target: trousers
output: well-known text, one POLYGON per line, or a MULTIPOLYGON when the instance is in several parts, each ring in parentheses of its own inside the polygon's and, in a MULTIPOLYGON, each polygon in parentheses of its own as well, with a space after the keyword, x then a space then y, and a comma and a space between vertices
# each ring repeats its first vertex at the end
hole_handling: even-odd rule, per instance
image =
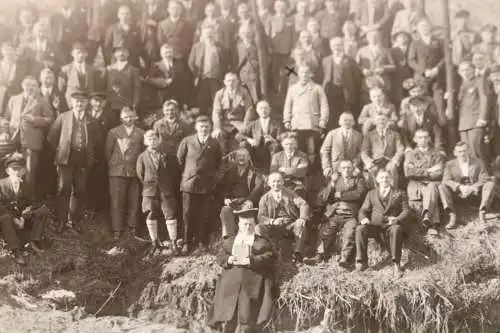
POLYGON ((126 177, 109 177, 109 184, 111 203, 111 219, 113 232, 118 232, 122 231, 123 226, 125 219, 127 222, 127 226, 130 228, 136 228, 139 211, 140 193, 140 184, 138 178, 126 177))
POLYGON ((356 262, 367 264, 368 260, 367 250, 368 248, 368 238, 381 238, 384 240, 388 240, 391 256, 393 262, 399 264, 401 259, 404 231, 402 226, 398 224, 380 226, 371 224, 366 224, 356 226, 356 262))

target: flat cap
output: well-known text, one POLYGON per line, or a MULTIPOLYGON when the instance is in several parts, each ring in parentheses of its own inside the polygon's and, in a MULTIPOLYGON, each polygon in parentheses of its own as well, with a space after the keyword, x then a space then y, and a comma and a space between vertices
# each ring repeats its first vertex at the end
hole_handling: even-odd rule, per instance
POLYGON ((13 152, 5 157, 4 162, 6 168, 16 168, 25 167, 26 165, 26 160, 24 156, 24 155, 19 152, 13 152))
POLYGON ((81 91, 76 91, 71 94, 71 98, 78 99, 87 99, 89 98, 89 94, 87 92, 81 91))
POLYGON ((80 42, 74 42, 72 46, 72 50, 79 50, 86 51, 86 45, 84 43, 80 42))
POLYGON ((107 94, 104 92, 92 92, 89 96, 90 99, 98 99, 105 100, 107 98, 107 94))

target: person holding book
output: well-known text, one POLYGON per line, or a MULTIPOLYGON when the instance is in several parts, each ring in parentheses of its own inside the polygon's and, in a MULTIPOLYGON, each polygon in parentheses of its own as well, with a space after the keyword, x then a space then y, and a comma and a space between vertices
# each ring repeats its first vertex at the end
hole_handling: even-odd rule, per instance
POLYGON ((217 262, 223 269, 222 273, 216 287, 213 306, 209 319, 209 324, 213 326, 223 325, 223 332, 248 332, 266 326, 272 318, 273 308, 273 267, 277 256, 270 241, 256 234, 255 228, 257 208, 252 208, 234 212, 238 215, 238 234, 223 239, 221 250, 217 257, 217 262))

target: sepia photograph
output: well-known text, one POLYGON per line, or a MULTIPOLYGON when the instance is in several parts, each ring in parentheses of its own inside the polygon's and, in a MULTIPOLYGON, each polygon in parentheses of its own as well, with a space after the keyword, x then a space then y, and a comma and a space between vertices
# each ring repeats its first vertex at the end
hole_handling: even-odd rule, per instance
POLYGON ((0 333, 500 333, 500 39, 498 35, 499 0, 4 0, 0 1, 0 333))

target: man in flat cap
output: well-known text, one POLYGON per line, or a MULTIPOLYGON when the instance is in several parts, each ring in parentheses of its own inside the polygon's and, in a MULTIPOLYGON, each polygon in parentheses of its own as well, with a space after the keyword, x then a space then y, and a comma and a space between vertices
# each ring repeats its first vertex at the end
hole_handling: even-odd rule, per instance
POLYGON ((221 149, 219 144, 216 139, 212 138, 210 134, 212 125, 208 116, 202 115, 196 118, 195 123, 195 127, 196 133, 184 138, 179 145, 177 152, 177 158, 182 170, 182 176, 180 188, 182 195, 183 218, 184 224, 184 244, 183 253, 190 251, 196 243, 200 250, 205 250, 208 243, 209 221, 207 221, 206 216, 209 210, 210 198, 215 187, 215 174, 221 163, 221 149))
POLYGON ((97 121, 87 115, 88 94, 83 92, 74 92, 71 97, 71 111, 59 114, 48 135, 48 141, 56 150, 55 163, 57 167, 57 207, 56 207, 58 223, 57 231, 62 232, 66 224, 77 232, 81 232, 80 223, 83 217, 83 208, 86 202, 88 172, 95 163, 98 157, 97 150, 101 147, 103 138, 97 121), (70 206, 70 199, 73 193, 74 204, 70 206))
POLYGON ((16 263, 22 265, 26 264, 22 251, 23 241, 27 239, 26 248, 37 254, 43 252, 41 244, 45 228, 46 218, 49 214, 48 209, 44 206, 38 206, 34 204, 34 198, 29 186, 25 183, 24 176, 26 173, 26 161, 22 154, 16 152, 7 156, 5 163, 6 170, 8 177, 0 180, 0 227, 6 242, 9 247, 13 252, 16 263))
POLYGON ((85 45, 82 43, 78 42, 73 45, 71 53, 73 60, 74 61, 62 67, 59 77, 59 86, 60 90, 65 91, 65 94, 67 105, 70 105, 71 94, 76 91, 86 91, 91 93, 97 90, 101 76, 100 72, 91 65, 87 64, 87 51, 85 45))
POLYGON ((456 13, 455 18, 457 29, 454 34, 452 38, 452 59, 454 64, 458 66, 461 61, 467 60, 471 60, 472 52, 471 54, 472 47, 480 41, 480 37, 478 33, 471 29, 469 25, 470 21, 470 12, 465 10, 461 10, 456 13))
POLYGON ((7 107, 5 118, 10 121, 10 128, 12 140, 26 155, 27 181, 33 193, 36 194, 35 188, 36 180, 35 178, 39 163, 39 156, 45 141, 46 129, 48 129, 54 120, 52 111, 49 104, 38 92, 38 83, 35 77, 31 76, 26 76, 22 83, 23 92, 10 98, 7 107))

